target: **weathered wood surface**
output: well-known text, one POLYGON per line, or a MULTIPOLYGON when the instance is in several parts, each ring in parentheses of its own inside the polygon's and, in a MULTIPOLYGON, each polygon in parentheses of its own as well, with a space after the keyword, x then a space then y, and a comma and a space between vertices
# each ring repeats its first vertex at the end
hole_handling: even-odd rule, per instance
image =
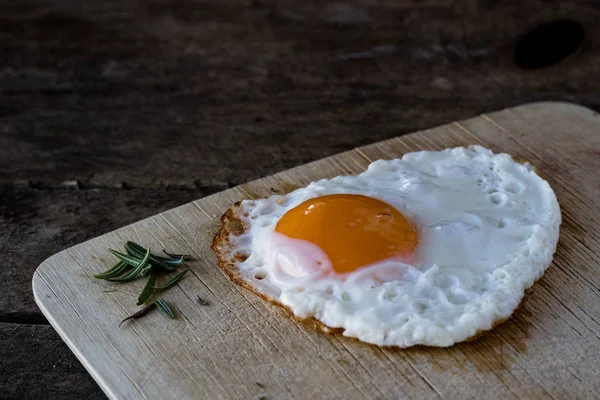
POLYGON ((265 395, 270 398, 471 398, 475 399, 540 398, 594 398, 600 390, 600 312, 598 232, 600 209, 600 188, 596 172, 600 166, 600 116, 591 110, 565 103, 538 103, 491 114, 359 148, 227 190, 165 212, 60 252, 43 263, 34 274, 33 287, 37 302, 55 328, 111 398, 233 398, 246 399, 265 395), (397 157, 408 151, 443 148, 471 144, 480 144, 533 162, 547 178, 557 194, 564 217, 559 245, 552 267, 536 285, 533 295, 510 320, 474 342, 443 348, 383 349, 338 335, 325 335, 291 319, 282 310, 231 283, 217 265, 209 244, 219 227, 219 217, 235 200, 260 197, 279 189, 285 191, 314 180, 362 171, 374 159, 397 157), (132 237, 156 251, 166 247, 177 253, 191 253, 197 259, 189 264, 193 274, 179 283, 167 297, 176 306, 179 318, 170 322, 157 312, 118 330, 118 321, 136 310, 134 305, 141 283, 123 287, 96 281, 90 276, 114 263, 105 256, 107 247, 115 247, 132 237), (198 294, 211 303, 207 306, 197 303, 198 294))
POLYGON ((56 331, 50 325, 37 325, 17 323, 0 323, 0 343, 2 347, 0 361, 0 370, 2 374, 0 398, 5 399, 60 399, 83 398, 91 400, 106 398, 89 374, 81 365, 73 353, 68 350, 56 331))
MULTIPOLYGON (((600 47, 599 7, 595 2, 451 0, 417 1, 292 1, 96 0, 0 0, 0 270, 0 322, 27 324, 47 323, 33 302, 29 280, 38 264, 56 251, 147 216, 225 188, 368 143, 534 100, 567 100, 600 110, 600 47), (513 61, 513 50, 522 35, 543 22, 566 18, 580 22, 586 31, 586 43, 575 55, 557 65, 534 71, 521 71, 513 61)), ((42 387, 63 389, 67 398, 87 398, 90 387, 64 385, 71 373, 50 368, 54 355, 42 345, 30 361, 41 374, 35 378, 42 387)), ((25 379, 11 379, 29 374, 24 363, 16 371, 7 364, 0 366, 1 387, 21 399, 31 388, 25 379)), ((30 352, 29 344, 15 339, 11 346, 22 346, 11 354, 30 352)))

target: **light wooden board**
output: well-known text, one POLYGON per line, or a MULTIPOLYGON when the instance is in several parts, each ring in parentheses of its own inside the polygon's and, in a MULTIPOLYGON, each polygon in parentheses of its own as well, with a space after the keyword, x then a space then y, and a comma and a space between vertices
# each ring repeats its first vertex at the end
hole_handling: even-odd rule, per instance
POLYGON ((586 108, 564 103, 536 103, 470 119, 360 148, 268 177, 189 203, 60 252, 44 262, 34 274, 33 287, 37 303, 57 331, 111 399, 188 399, 192 398, 227 399, 358 398, 479 398, 553 398, 558 399, 595 398, 600 392, 600 116, 586 108), (338 335, 326 335, 288 317, 283 311, 230 282, 216 264, 210 245, 221 215, 234 201, 288 191, 317 179, 362 172, 371 160, 397 157, 406 152, 424 149, 438 149, 479 143, 497 152, 506 152, 533 162, 553 186, 563 211, 560 242, 552 266, 536 285, 533 295, 511 319, 474 342, 443 348, 383 349, 338 335), (158 251, 164 247, 178 253, 191 253, 197 260, 189 264, 193 273, 164 295, 175 306, 179 319, 169 320, 156 311, 133 323, 117 327, 120 320, 137 309, 135 302, 143 281, 123 286, 94 280, 91 275, 112 266, 114 259, 105 249, 120 246, 129 238, 158 251), (198 305, 197 295, 211 302, 209 306, 198 305))

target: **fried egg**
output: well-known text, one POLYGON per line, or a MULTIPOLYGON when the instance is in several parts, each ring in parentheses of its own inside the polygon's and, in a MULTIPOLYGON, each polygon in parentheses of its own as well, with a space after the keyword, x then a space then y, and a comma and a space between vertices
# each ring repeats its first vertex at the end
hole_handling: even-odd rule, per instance
POLYGON ((342 330, 344 335, 377 345, 407 347, 414 345, 447 346, 469 339, 508 318, 520 303, 525 293, 549 266, 558 241, 561 216, 556 196, 548 183, 538 176, 531 165, 518 163, 506 154, 496 154, 480 146, 435 151, 424 151, 405 154, 401 159, 374 161, 362 174, 317 181, 289 193, 256 200, 245 200, 230 209, 223 218, 223 225, 213 244, 221 266, 234 280, 267 299, 284 306, 300 319, 315 318, 323 327, 342 330))

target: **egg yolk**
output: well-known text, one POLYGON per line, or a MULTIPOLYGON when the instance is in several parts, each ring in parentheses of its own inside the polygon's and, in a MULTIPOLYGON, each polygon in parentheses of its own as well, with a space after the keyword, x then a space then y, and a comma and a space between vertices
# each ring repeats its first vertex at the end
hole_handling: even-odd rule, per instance
POLYGON ((389 204, 376 199, 361 195, 336 194, 310 199, 285 213, 276 225, 276 231, 291 238, 306 240, 320 247, 328 256, 336 273, 347 273, 381 260, 392 258, 403 258, 411 255, 417 243, 417 234, 415 229, 401 213, 389 204))

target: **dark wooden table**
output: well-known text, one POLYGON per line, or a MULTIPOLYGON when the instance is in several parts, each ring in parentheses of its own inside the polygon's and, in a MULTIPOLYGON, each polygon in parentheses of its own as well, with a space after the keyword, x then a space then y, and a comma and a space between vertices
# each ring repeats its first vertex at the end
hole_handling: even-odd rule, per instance
POLYGON ((600 111, 600 2, 585 1, 397 0, 328 1, 282 0, 153 0, 143 1, 87 0, 0 0, 0 319, 0 398, 104 398, 103 393, 37 309, 30 290, 32 273, 43 259, 62 249, 153 214, 249 180, 368 143, 514 105, 541 100, 572 101, 600 111))

